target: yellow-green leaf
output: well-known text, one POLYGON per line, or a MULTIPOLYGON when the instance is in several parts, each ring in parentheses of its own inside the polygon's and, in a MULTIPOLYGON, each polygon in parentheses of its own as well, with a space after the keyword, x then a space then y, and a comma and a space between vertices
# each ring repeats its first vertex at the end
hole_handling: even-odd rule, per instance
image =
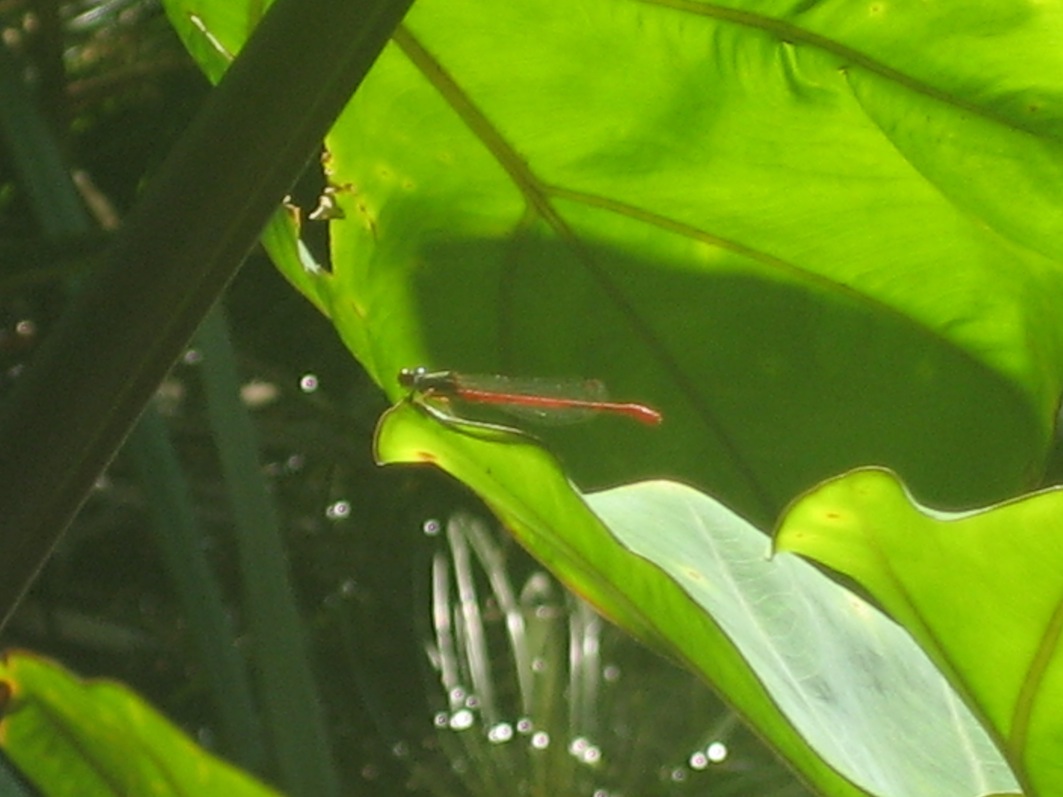
POLYGON ((279 797, 278 793, 198 746, 189 737, 129 689, 117 683, 104 680, 83 681, 52 662, 25 652, 7 652, 0 665, 0 747, 47 797, 279 797))

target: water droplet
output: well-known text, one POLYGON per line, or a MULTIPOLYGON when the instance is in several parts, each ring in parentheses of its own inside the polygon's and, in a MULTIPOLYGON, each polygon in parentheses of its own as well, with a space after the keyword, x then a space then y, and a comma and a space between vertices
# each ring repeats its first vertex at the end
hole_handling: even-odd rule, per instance
POLYGON ((588 764, 595 764, 601 760, 601 753, 600 748, 594 745, 586 738, 581 736, 574 739, 569 746, 569 752, 583 763, 588 764))
POLYGON ((621 670, 619 666, 611 664, 603 668, 603 677, 608 682, 613 683, 619 680, 621 676, 621 670))
POLYGON ((677 767, 672 770, 670 774, 670 779, 674 782, 684 782, 687 777, 687 771, 683 768, 677 767))
POLYGON ((437 712, 433 718, 433 724, 438 728, 444 728, 448 726, 449 722, 449 715, 445 712, 437 712))
POLYGON ((436 536, 441 532, 442 528, 440 523, 437 519, 428 519, 423 523, 422 530, 426 536, 436 536))
POLYGON ((317 390, 319 386, 319 381, 317 375, 309 373, 302 376, 299 381, 299 388, 305 393, 311 393, 317 390))
POLYGON ((280 395, 280 391, 277 385, 269 382, 258 380, 253 380, 240 387, 240 397, 244 404, 252 409, 266 406, 276 401, 280 395))
POLYGON ((531 738, 531 745, 534 749, 538 749, 540 750, 545 749, 549 746, 550 742, 549 734, 543 731, 538 731, 533 734, 531 738))
POLYGON ((550 576, 542 571, 536 571, 528 577, 521 590, 521 600, 522 604, 533 607, 543 602, 551 600, 554 593, 553 583, 550 576))
POLYGON ((707 747, 706 754, 710 762, 715 763, 720 763, 726 759, 729 753, 727 746, 721 742, 713 742, 707 747))
POLYGON ((465 699, 464 703, 467 708, 474 709, 480 707, 480 702, 478 697, 470 693, 465 699))
POLYGON ((449 720, 449 727, 453 730, 459 731, 468 729, 474 724, 474 716, 472 712, 466 709, 462 709, 452 714, 449 720))
POLYGON ((187 392, 185 384, 178 380, 174 379, 165 379, 158 387, 155 394, 157 405, 160 411, 166 414, 175 414, 185 397, 187 392))
POLYGON ((534 727, 533 722, 528 718, 520 718, 515 725, 518 732, 524 735, 531 733, 534 727))
POLYGON ((197 365, 202 361, 203 357, 202 353, 196 349, 187 349, 182 356, 182 362, 187 365, 197 365))
POLYGON ((697 751, 691 755, 688 763, 691 768, 698 771, 706 769, 710 763, 707 755, 701 751, 697 751))
POLYGON ((304 454, 292 454, 287 459, 285 463, 285 467, 288 473, 295 473, 300 471, 305 467, 306 461, 304 454))
POLYGON ((531 668, 533 672, 539 673, 543 672, 548 668, 544 659, 540 657, 537 657, 532 660, 531 664, 531 668))
POLYGON ((460 687, 454 687, 450 692, 449 696, 452 704, 462 704, 466 697, 467 693, 465 689, 459 686, 460 687))
POLYGON ((410 752, 409 745, 404 741, 398 741, 392 747, 392 754, 397 758, 406 758, 410 752))
POLYGON ((512 740, 514 733, 513 728, 509 723, 501 722, 492 727, 488 732, 488 741, 495 743, 502 743, 512 740))
POLYGON ((35 335, 37 331, 35 322, 29 319, 24 319, 19 321, 15 325, 15 331, 18 336, 27 338, 35 335))
POLYGON ((327 507, 325 513, 326 517, 331 520, 341 520, 350 516, 351 506, 347 500, 338 500, 327 507))

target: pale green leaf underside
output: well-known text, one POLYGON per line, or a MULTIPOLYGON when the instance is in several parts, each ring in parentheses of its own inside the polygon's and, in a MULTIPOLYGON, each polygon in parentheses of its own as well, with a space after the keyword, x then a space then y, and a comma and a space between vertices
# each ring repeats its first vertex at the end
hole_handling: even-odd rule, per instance
MULTIPOLYGON (((933 665, 902 629, 857 597, 794 556, 781 555, 769 560, 767 538, 724 506, 686 486, 668 482, 650 482, 588 496, 589 504, 624 546, 659 566, 689 595, 699 609, 723 629, 781 709, 817 751, 849 778, 876 795, 924 795, 967 797, 1016 787, 1015 780, 988 737, 933 665)), ((707 651, 697 665, 707 674, 713 671, 713 656, 707 651)), ((689 618, 668 620, 677 633, 694 622, 689 618)))
POLYGON ((976 512, 953 514, 935 512, 914 503, 897 477, 885 470, 860 470, 824 484, 801 499, 787 515, 776 537, 776 547, 805 555, 859 582, 912 634, 985 721, 1026 788, 1027 796, 1063 794, 1063 765, 1059 754, 1063 728, 1059 707, 1063 702, 1063 668, 1059 651, 1063 616, 1063 491, 1057 488, 976 512))

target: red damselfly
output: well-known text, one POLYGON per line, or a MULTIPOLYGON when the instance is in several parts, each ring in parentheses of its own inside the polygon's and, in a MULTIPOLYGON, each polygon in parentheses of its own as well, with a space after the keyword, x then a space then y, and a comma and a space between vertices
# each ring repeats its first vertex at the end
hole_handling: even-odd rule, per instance
POLYGON ((650 407, 639 403, 616 402, 607 400, 603 383, 598 380, 557 380, 489 375, 462 374, 452 371, 430 371, 423 366, 403 369, 397 377, 400 385, 427 398, 435 397, 444 400, 456 400, 472 404, 489 405, 547 422, 565 422, 596 413, 604 413, 630 418, 648 425, 656 425, 662 421, 662 414, 650 407))

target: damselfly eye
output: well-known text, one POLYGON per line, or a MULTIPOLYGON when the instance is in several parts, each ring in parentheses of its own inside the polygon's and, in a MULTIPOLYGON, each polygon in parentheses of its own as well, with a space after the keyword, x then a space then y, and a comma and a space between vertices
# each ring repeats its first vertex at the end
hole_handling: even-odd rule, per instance
POLYGON ((407 388, 412 388, 416 386, 419 376, 425 374, 425 368, 423 366, 415 368, 402 368, 397 376, 400 386, 407 388))

